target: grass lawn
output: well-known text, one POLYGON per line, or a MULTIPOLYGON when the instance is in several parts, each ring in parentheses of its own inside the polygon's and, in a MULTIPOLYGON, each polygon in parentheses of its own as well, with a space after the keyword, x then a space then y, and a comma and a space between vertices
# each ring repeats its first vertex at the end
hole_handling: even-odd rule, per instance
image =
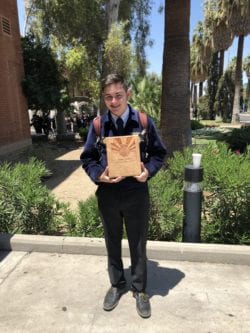
POLYGON ((201 120, 200 122, 204 127, 205 128, 197 129, 192 131, 192 143, 197 145, 202 144, 202 145, 210 143, 214 141, 214 142, 223 134, 232 130, 232 129, 228 123, 224 123, 220 121, 210 120, 201 120))
POLYGON ((216 142, 216 139, 206 138, 208 139, 204 138, 193 137, 192 140, 192 144, 195 145, 204 145, 212 142, 216 142))
POLYGON ((225 123, 221 121, 217 120, 200 120, 200 123, 204 125, 205 126, 218 127, 222 126, 222 127, 230 125, 230 123, 225 123))

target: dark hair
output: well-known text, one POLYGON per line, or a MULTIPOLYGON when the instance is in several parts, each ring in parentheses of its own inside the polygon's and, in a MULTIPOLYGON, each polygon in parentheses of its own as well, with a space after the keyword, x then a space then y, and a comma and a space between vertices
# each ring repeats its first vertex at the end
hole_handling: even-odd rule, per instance
POLYGON ((120 75, 116 73, 115 73, 107 75, 102 81, 101 83, 101 87, 102 93, 104 90, 108 85, 120 83, 127 92, 128 87, 123 77, 120 75))

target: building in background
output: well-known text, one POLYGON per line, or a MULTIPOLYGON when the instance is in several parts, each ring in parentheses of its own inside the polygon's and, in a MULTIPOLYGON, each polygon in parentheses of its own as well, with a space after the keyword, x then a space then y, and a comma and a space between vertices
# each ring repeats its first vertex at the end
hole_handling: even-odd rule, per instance
POLYGON ((22 91, 21 83, 24 73, 18 17, 17 6, 16 0, 1 0, 0 3, 0 155, 13 152, 21 149, 30 145, 31 141, 27 103, 22 91))

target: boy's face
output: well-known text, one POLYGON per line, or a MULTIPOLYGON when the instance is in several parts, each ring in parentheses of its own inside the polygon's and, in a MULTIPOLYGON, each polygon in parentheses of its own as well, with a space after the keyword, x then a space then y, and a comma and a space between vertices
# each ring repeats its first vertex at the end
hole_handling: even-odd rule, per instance
POLYGON ((115 116, 119 117, 126 111, 128 99, 130 95, 130 90, 125 90, 122 84, 118 83, 114 84, 111 84, 106 87, 103 92, 103 96, 105 104, 112 114, 116 115, 115 116))

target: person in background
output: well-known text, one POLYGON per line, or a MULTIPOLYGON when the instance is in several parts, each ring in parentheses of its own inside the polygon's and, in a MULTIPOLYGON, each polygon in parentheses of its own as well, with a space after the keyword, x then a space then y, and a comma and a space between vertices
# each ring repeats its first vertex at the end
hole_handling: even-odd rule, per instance
MULTIPOLYGON (((122 294, 127 291, 124 269, 121 254, 121 245, 123 230, 123 224, 125 224, 130 251, 131 261, 131 289, 136 300, 136 309, 141 317, 148 318, 151 314, 150 298, 146 292, 147 282, 147 266, 146 245, 149 220, 149 203, 148 180, 158 172, 164 163, 166 149, 159 136, 152 119, 148 117, 147 132, 144 137, 145 141, 140 143, 141 161, 141 174, 134 177, 124 177, 110 178, 107 163, 106 148, 102 141, 98 149, 97 140, 97 134, 92 122, 89 129, 87 140, 80 158, 84 169, 93 182, 99 185, 96 193, 100 215, 102 220, 108 257, 108 272, 111 285, 104 298, 103 309, 107 311, 113 310, 117 305, 122 294)), ((109 74, 102 82, 102 95, 108 111, 101 118, 101 138, 120 135, 128 135, 143 132, 143 127, 140 122, 139 115, 127 102, 131 93, 122 76, 115 74, 109 74)))
POLYGON ((38 134, 42 134, 42 128, 43 122, 42 117, 37 114, 34 114, 31 120, 30 126, 33 126, 35 130, 36 133, 38 134))

